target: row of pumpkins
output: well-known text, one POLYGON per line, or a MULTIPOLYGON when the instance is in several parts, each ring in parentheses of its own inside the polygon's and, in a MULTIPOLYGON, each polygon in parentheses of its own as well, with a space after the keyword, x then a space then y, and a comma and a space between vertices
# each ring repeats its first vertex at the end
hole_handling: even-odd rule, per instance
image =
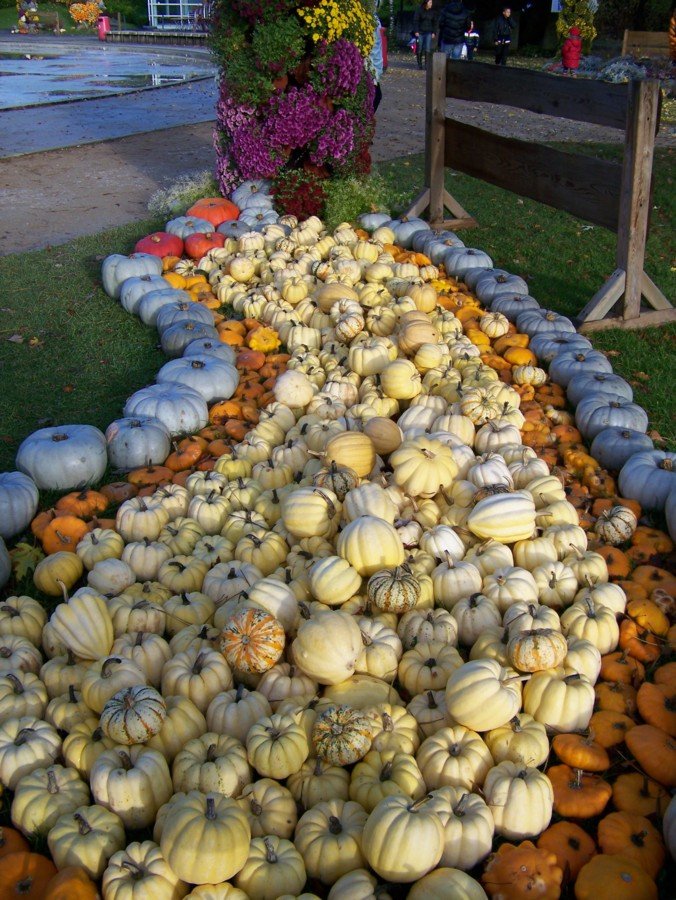
MULTIPOLYGON (((0 524, 5 538, 30 530, 45 552, 33 575, 40 594, 60 599, 49 617, 38 599, 8 596, 0 608, 0 783, 11 793, 11 820, 0 840, 0 896, 135 898, 413 897, 468 898, 654 897, 667 853, 675 851, 676 681, 672 541, 642 519, 644 512, 671 515, 674 455, 654 450, 630 388, 564 317, 540 309, 520 278, 493 268, 489 257, 422 223, 369 214, 329 235, 317 218, 240 227, 231 201, 210 198, 145 240, 137 253, 104 260, 105 291, 157 332, 168 357, 154 385, 133 395, 105 435, 88 425, 43 429, 25 440, 16 458, 19 472, 0 475, 0 524), (37 513, 38 488, 66 491, 54 508, 37 513), (25 837, 45 836, 52 860, 29 851, 25 837), (126 477, 94 489, 110 465, 126 477), (194 235, 219 235, 205 255, 194 235)), ((237 198, 264 208, 264 185, 252 183, 237 198)))

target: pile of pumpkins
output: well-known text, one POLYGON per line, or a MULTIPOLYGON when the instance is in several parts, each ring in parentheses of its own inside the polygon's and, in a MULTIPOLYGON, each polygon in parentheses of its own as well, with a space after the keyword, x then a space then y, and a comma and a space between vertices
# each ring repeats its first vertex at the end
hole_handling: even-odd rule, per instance
MULTIPOLYGON (((318 218, 239 225, 232 201, 209 198, 143 241, 135 253, 103 261, 103 288, 146 325, 156 327, 168 361, 152 386, 136 392, 105 434, 88 425, 43 429, 23 441, 15 472, 0 475, 0 534, 10 539, 29 531, 44 553, 32 576, 40 597, 6 596, 0 608, 0 774, 12 822, 0 835, 0 896, 139 898, 414 898, 657 898, 669 855, 676 853, 676 678, 672 539, 648 518, 673 520, 675 455, 654 449, 630 388, 566 318, 541 308, 524 283, 448 232, 434 233, 425 222, 368 214, 329 233, 318 218), (53 509, 38 511, 39 488, 63 493, 53 509), (46 842, 51 858, 29 850, 34 835, 46 842), (119 480, 101 484, 109 467, 119 480)), ((2 544, 0 583, 9 581, 11 560, 2 544)), ((265 184, 251 183, 246 196, 265 195, 265 184)))

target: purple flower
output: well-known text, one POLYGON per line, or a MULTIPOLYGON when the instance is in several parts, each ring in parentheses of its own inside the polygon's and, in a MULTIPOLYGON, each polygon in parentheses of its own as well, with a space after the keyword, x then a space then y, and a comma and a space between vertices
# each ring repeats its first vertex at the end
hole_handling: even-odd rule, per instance
POLYGON ((216 162, 216 180, 222 195, 228 198, 237 186, 243 181, 243 178, 234 165, 228 150, 223 146, 223 142, 218 132, 214 131, 214 143, 217 155, 216 162))
POLYGON ((229 94, 225 81, 221 81, 219 92, 219 99, 217 103, 216 112, 217 122, 221 128, 232 133, 239 127, 248 123, 256 113, 256 107, 246 104, 237 104, 229 94))
POLYGON ((263 114, 264 123, 262 130, 263 139, 273 148, 300 148, 312 141, 326 124, 330 116, 330 112, 320 96, 310 84, 301 88, 291 87, 287 92, 272 97, 263 114))
POLYGON ((330 96, 336 98, 355 93, 364 71, 364 61, 357 46, 348 40, 341 38, 330 46, 324 42, 319 52, 321 56, 315 66, 321 88, 330 96))
POLYGON ((231 149, 232 158, 244 179, 270 178, 275 176, 284 163, 284 158, 271 144, 264 136, 258 123, 254 121, 248 125, 241 126, 234 131, 231 149))
POLYGON ((338 110, 331 118, 327 125, 318 137, 316 149, 310 155, 311 162, 319 165, 325 162, 341 163, 348 157, 355 147, 355 118, 346 110, 338 110))

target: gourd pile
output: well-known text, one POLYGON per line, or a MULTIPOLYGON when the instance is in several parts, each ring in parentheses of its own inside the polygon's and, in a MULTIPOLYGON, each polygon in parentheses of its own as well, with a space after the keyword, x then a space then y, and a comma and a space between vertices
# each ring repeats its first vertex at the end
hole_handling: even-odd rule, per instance
MULTIPOLYGON (((252 231, 231 201, 211 198, 142 242, 133 255, 108 257, 102 266, 105 291, 157 332, 168 360, 153 385, 135 393, 105 435, 89 425, 42 429, 23 441, 14 473, 0 475, 1 534, 11 538, 29 529, 46 554, 34 571, 35 589, 56 603, 51 614, 31 596, 7 596, 0 608, 0 775, 11 819, 0 840, 0 896, 139 898, 427 898, 655 898, 668 855, 676 851, 676 686, 673 543, 649 516, 674 517, 676 455, 654 449, 629 386, 566 318, 540 308, 524 283, 448 232, 433 233, 425 222, 369 214, 329 235, 317 217, 300 223, 288 215, 252 231), (53 509, 38 512, 38 488, 62 492, 53 509), (52 857, 29 851, 35 834, 52 857), (101 485, 108 466, 125 476, 101 485)), ((9 580, 11 561, 2 544, 0 584, 9 580)), ((260 184, 246 188, 263 210, 260 184)))

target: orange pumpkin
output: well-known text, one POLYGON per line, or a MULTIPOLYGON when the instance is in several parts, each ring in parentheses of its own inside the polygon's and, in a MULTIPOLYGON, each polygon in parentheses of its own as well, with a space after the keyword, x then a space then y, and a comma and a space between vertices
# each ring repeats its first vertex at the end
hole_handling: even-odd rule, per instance
POLYGON ((676 661, 668 662, 656 668, 653 674, 654 682, 657 684, 666 684, 676 686, 676 661))
POLYGON ((591 512, 596 517, 616 506, 624 506, 630 509, 636 516, 638 520, 642 514, 642 509, 640 505, 637 501, 627 498, 620 497, 616 495, 609 498, 598 498, 593 504, 591 512))
POLYGON ((90 489, 71 492, 61 497, 55 504, 55 508, 76 517, 85 518, 95 515, 102 512, 108 507, 109 503, 107 497, 100 492, 90 489))
POLYGON ((612 795, 612 787, 597 775, 585 774, 580 769, 574 770, 569 765, 552 766, 548 769, 547 774, 551 782, 554 795, 554 810, 561 816, 565 818, 589 818, 600 814, 605 808, 612 795))
POLYGON ((632 618, 626 618, 620 624, 618 646, 629 655, 644 663, 652 663, 659 659, 661 650, 660 640, 652 632, 641 628, 632 618))
POLYGON ((624 742, 627 731, 636 726, 636 722, 624 713, 611 710, 599 710, 592 715, 589 725, 590 730, 594 735, 595 740, 605 749, 609 749, 624 742))
POLYGON ((100 491, 103 496, 108 500, 109 505, 117 505, 135 496, 137 492, 135 486, 128 482, 124 481, 116 481, 103 486, 100 491))
POLYGON ((88 524, 81 519, 71 515, 64 515, 54 518, 45 528, 42 535, 42 544, 46 554, 51 554, 62 550, 74 553, 77 545, 82 538, 89 530, 88 524))
POLYGON ((635 727, 627 733, 625 741, 628 749, 646 775, 668 788, 676 788, 676 740, 657 727, 649 724, 643 724, 635 727))
POLYGON ((273 667, 282 655, 285 644, 285 634, 281 623, 273 616, 262 609, 254 608, 241 610, 228 620, 221 634, 220 641, 221 651, 230 665, 235 671, 260 674, 273 667))
POLYGON ((232 201, 222 197, 213 197, 209 198, 203 198, 197 201, 187 210, 186 215, 205 220, 217 227, 224 222, 238 219, 240 210, 232 201))
POLYGON ((631 562, 625 553, 618 548, 613 546, 604 544, 599 546, 596 551, 605 559, 609 574, 610 580, 623 579, 630 575, 632 567, 631 562))
POLYGON ((53 520, 58 515, 54 509, 48 509, 40 512, 32 519, 30 527, 32 533, 38 540, 42 540, 42 537, 46 528, 53 520))
POLYGON ((627 596, 628 601, 635 600, 644 600, 650 598, 646 588, 631 579, 627 579, 614 582, 620 587, 621 587, 627 596))
POLYGON ((645 587, 649 594, 656 588, 661 588, 673 596, 676 595, 676 577, 666 570, 656 566, 650 565, 641 565, 635 569, 632 576, 633 580, 645 587))
POLYGON ((673 738, 676 738, 676 686, 668 684, 659 684, 644 682, 639 689, 637 696, 638 710, 644 721, 659 728, 673 738))
POLYGON ((642 816, 663 816, 670 801, 670 795, 664 787, 641 773, 633 772, 621 774, 616 778, 613 784, 613 803, 618 810, 642 816))
POLYGON ((622 855, 596 854, 580 871, 575 886, 575 900, 600 900, 600 898, 612 898, 612 900, 657 900, 658 893, 656 884, 638 864, 622 855))
POLYGON ((645 679, 645 668, 642 663, 622 651, 616 651, 602 656, 600 676, 603 680, 631 685, 635 687, 645 679))
POLYGON ((84 869, 74 866, 70 866, 63 869, 50 881, 43 900, 96 900, 100 897, 96 884, 88 875, 84 869))
POLYGON ((490 897, 502 900, 529 900, 536 897, 540 900, 556 900, 560 897, 563 872, 554 853, 537 847, 530 841, 525 841, 518 845, 503 843, 498 851, 490 856, 481 879, 483 885, 490 897))
POLYGON ((644 600, 632 600, 627 604, 626 613, 629 617, 635 621, 640 628, 645 629, 661 637, 665 637, 669 629, 669 619, 656 603, 651 600, 648 599, 644 600))
POLYGON ((620 811, 611 813, 603 818, 598 825, 598 842, 603 853, 612 854, 620 854, 635 861, 654 879, 657 875, 665 859, 665 851, 661 836, 657 830, 647 818, 627 812, 620 811))
POLYGON ((580 870, 597 852, 596 846, 593 839, 576 823, 561 821, 551 826, 542 833, 537 841, 537 846, 555 855, 559 866, 570 881, 575 881, 580 870))
POLYGON ((10 827, 4 827, 0 826, 0 858, 12 853, 20 851, 28 851, 30 848, 28 842, 20 832, 10 827))
POLYGON ((141 467, 133 470, 128 473, 127 478, 129 482, 139 487, 152 486, 156 486, 171 481, 173 473, 171 469, 160 465, 141 467))
POLYGON ((585 736, 571 732, 571 734, 557 734, 552 741, 552 747, 556 754, 562 762, 575 769, 582 769, 586 771, 597 772, 605 771, 610 766, 610 760, 606 751, 600 744, 595 741, 591 735, 585 736))
POLYGON ((596 699, 595 708, 599 710, 608 710, 625 714, 632 717, 637 711, 636 690, 630 685, 623 684, 619 682, 602 682, 596 684, 595 689, 596 699))
POLYGON ((0 860, 0 897, 7 900, 13 897, 32 898, 43 900, 50 881, 58 873, 55 865, 47 858, 36 853, 18 851, 3 856, 0 860))

